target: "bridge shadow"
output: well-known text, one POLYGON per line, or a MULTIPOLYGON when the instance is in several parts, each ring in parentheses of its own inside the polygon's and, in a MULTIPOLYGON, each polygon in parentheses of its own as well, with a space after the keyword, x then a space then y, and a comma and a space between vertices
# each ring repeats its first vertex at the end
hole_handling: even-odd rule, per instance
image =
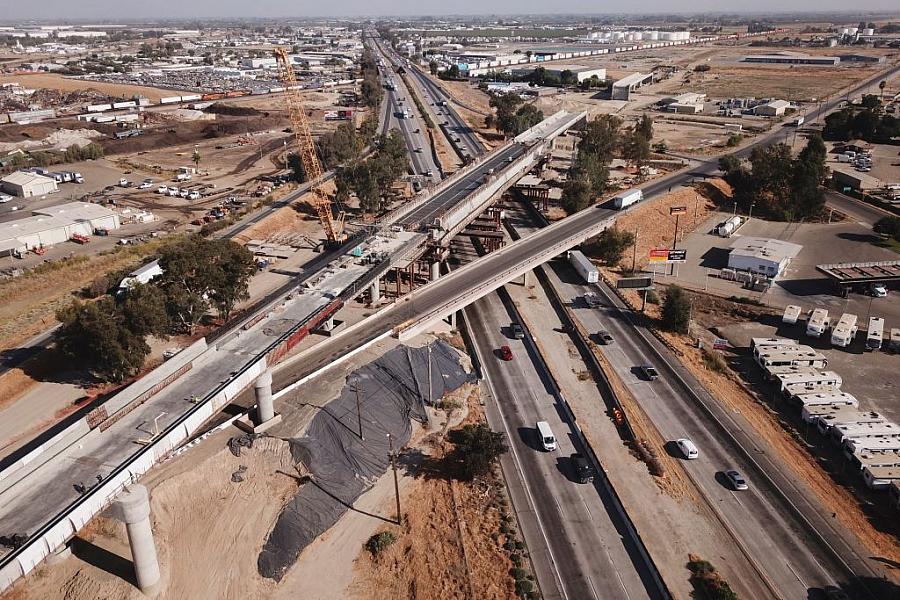
POLYGON ((72 541, 71 549, 74 555, 84 562, 123 580, 131 585, 137 585, 133 562, 129 559, 77 535, 72 541))

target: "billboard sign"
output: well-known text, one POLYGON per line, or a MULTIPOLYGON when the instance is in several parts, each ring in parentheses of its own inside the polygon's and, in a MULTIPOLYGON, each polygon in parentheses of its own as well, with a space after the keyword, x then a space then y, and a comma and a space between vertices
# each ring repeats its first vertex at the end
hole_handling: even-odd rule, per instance
POLYGON ((677 215, 686 214, 687 210, 687 206, 672 206, 674 207, 670 207, 670 215, 677 215))
POLYGON ((661 263, 686 262, 686 250, 657 248, 655 249, 651 249, 649 255, 649 263, 661 263))
POLYGON ((650 288, 652 285, 652 277, 637 277, 623 278, 616 281, 616 287, 619 289, 637 289, 650 288))

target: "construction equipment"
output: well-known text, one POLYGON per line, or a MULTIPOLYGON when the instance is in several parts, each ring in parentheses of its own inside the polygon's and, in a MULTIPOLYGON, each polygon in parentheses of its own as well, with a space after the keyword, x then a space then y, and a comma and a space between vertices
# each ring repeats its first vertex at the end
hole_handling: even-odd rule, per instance
POLYGON ((313 203, 329 244, 341 243, 344 238, 344 211, 338 211, 336 215, 333 213, 331 199, 322 186, 322 168, 318 158, 294 72, 287 49, 277 46, 274 51, 278 66, 279 78, 283 86, 298 152, 307 180, 313 183, 310 189, 313 195, 313 203))

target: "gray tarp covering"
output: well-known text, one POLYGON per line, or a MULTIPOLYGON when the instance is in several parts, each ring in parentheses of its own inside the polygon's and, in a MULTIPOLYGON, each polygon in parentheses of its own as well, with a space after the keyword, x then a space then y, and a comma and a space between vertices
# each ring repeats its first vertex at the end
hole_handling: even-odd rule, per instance
POLYGON ((394 436, 394 447, 397 451, 410 440, 412 418, 424 423, 426 416, 423 401, 434 402, 446 393, 462 386, 470 377, 461 366, 456 350, 440 340, 428 348, 397 347, 375 361, 351 373, 339 397, 326 405, 312 420, 304 438, 289 440, 295 461, 303 463, 310 471, 310 480, 304 483, 279 517, 258 558, 258 571, 264 577, 280 580, 306 546, 335 523, 338 519, 387 469, 389 463, 388 432, 394 436), (357 416, 357 393, 362 411, 364 441, 360 440, 357 416))

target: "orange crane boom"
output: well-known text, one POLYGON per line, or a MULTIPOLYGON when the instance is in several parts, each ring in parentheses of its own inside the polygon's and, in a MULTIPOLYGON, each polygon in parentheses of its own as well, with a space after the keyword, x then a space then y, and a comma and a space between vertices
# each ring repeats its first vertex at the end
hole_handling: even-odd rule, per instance
POLYGON ((333 213, 331 200, 328 194, 323 188, 321 178, 323 172, 316 150, 294 72, 287 49, 278 46, 274 51, 278 67, 279 77, 283 87, 299 156, 303 166, 307 181, 312 182, 313 203, 320 221, 325 232, 327 241, 332 244, 343 241, 344 212, 333 213))

